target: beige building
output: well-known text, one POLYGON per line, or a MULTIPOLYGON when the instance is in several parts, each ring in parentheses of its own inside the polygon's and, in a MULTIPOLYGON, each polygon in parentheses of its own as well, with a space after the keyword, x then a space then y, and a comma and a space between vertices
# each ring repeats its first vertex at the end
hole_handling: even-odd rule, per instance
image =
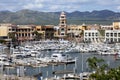
POLYGON ((35 26, 33 25, 12 25, 9 29, 9 33, 15 32, 15 36, 19 41, 32 40, 33 38, 33 33, 35 29, 35 26))
POLYGON ((87 25, 86 30, 97 30, 101 28, 101 26, 96 24, 92 24, 94 25, 87 25))
POLYGON ((120 29, 120 22, 113 22, 113 29, 118 30, 116 29, 120 29))
POLYGON ((113 30, 113 25, 100 25, 101 27, 101 29, 106 30, 113 30))
POLYGON ((45 36, 45 32, 46 31, 42 30, 42 26, 39 25, 35 27, 35 30, 39 33, 44 35, 42 36, 45 36))
POLYGON ((44 35, 44 39, 52 39, 56 36, 54 36, 55 32, 54 25, 44 25, 46 26, 42 26, 42 32, 43 30, 45 34, 44 35))
POLYGON ((67 31, 67 35, 68 34, 72 33, 74 36, 81 36, 82 31, 85 30, 85 25, 68 25, 67 31))
POLYGON ((1 22, 0 27, 0 38, 3 39, 7 39, 8 38, 9 28, 11 25, 12 24, 2 24, 1 22))
POLYGON ((16 35, 17 33, 18 40, 33 40, 33 34, 35 27, 34 25, 18 25, 16 31, 16 35))
POLYGON ((49 30, 51 30, 51 28, 54 29, 52 28, 54 27, 50 27, 50 25, 43 26, 39 25, 35 26, 37 25, 12 25, 9 29, 9 33, 15 33, 15 37, 19 40, 17 41, 25 41, 29 40, 27 41, 34 40, 35 36, 35 33, 34 32, 36 31, 41 34, 41 38, 44 39, 46 39, 44 38, 50 35, 50 32, 52 32, 54 37, 54 32, 49 30), (48 30, 48 28, 49 28, 49 29, 48 30))

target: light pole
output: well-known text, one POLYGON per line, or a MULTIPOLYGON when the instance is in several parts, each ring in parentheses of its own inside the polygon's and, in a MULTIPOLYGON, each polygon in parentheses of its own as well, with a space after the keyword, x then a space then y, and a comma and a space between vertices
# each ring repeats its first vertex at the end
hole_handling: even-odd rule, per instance
MULTIPOLYGON (((80 76, 81 78, 81 80, 83 80, 83 66, 84 68, 83 61, 83 52, 82 54, 82 60, 81 61, 82 63, 81 68, 82 66, 81 70, 82 72, 80 76)), ((83 43, 83 49, 85 47, 83 43)))
POLYGON ((77 58, 76 56, 75 61, 74 73, 75 74, 77 70, 77 58))
POLYGON ((83 52, 82 54, 82 74, 83 72, 83 52))

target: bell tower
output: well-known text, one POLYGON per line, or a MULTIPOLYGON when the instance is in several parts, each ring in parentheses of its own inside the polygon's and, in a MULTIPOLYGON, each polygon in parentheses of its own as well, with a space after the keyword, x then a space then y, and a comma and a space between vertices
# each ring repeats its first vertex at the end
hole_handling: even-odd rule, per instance
POLYGON ((65 37, 67 33, 67 26, 66 22, 67 24, 66 20, 66 16, 64 12, 61 12, 59 20, 60 20, 59 25, 59 36, 61 37, 65 37))

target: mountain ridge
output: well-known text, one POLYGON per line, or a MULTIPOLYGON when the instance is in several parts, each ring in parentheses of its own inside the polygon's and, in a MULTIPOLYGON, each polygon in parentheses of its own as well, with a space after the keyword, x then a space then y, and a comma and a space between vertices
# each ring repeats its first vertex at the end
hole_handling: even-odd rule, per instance
MULTIPOLYGON (((21 24, 36 24, 45 25, 49 24, 54 25, 58 25, 59 23, 59 17, 61 12, 48 12, 36 11, 25 9, 24 10, 20 10, 15 12, 7 11, 0 11, 0 23, 6 23, 21 24)), ((115 12, 110 10, 103 10, 97 11, 99 10, 95 10, 90 12, 88 11, 83 12, 79 11, 69 12, 65 12, 66 14, 67 20, 67 24, 80 24, 84 23, 89 24, 112 24, 113 21, 119 21, 120 19, 120 14, 119 12, 115 12)))

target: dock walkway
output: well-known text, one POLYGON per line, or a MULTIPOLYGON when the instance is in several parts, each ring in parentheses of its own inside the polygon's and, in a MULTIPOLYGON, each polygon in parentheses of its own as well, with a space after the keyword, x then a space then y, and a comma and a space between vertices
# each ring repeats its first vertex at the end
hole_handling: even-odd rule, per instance
POLYGON ((0 80, 38 80, 36 78, 32 77, 20 77, 13 75, 1 75, 0 73, 0 80))

